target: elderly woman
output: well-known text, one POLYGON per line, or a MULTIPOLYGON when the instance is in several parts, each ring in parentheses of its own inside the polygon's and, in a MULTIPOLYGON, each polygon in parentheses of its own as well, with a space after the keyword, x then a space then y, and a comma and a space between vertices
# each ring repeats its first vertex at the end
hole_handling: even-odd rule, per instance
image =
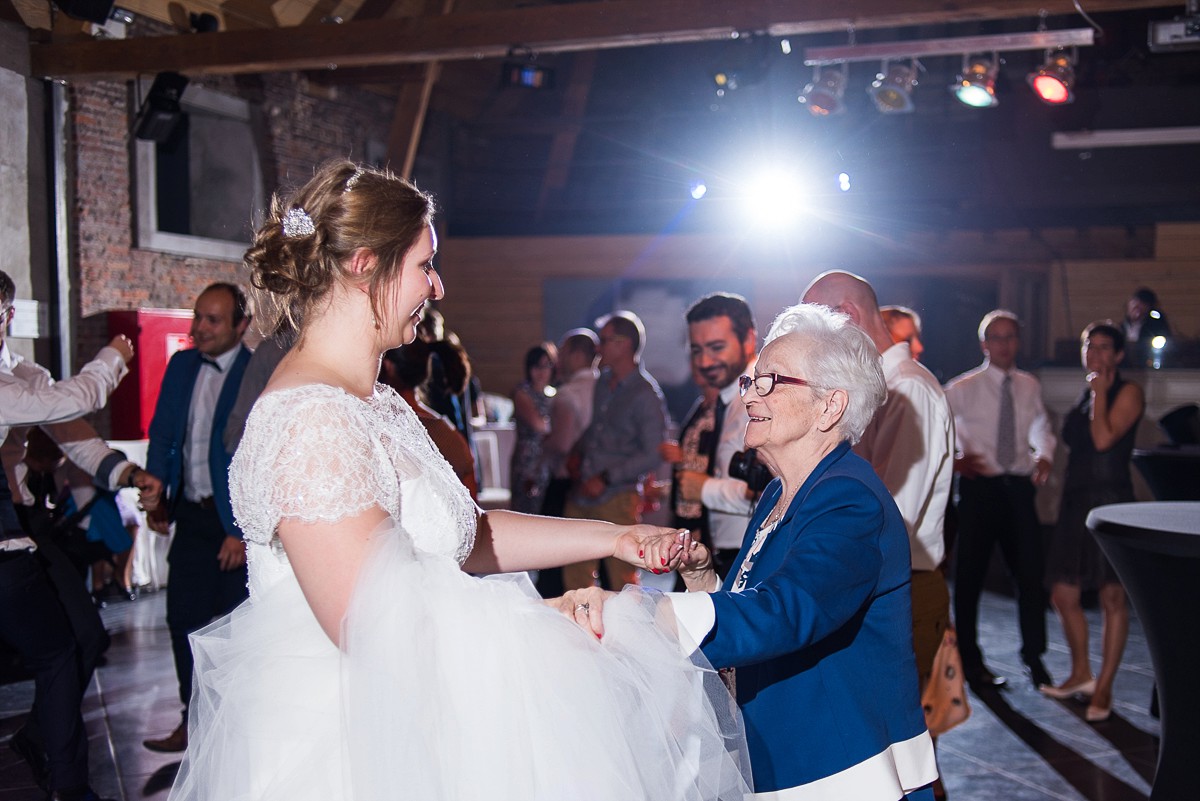
MULTIPOLYGON (((750 417, 745 440, 776 477, 762 495, 733 568, 722 586, 706 549, 697 543, 676 557, 690 592, 668 594, 683 640, 692 640, 716 668, 736 668, 736 698, 744 716, 756 793, 771 799, 849 799, 875 801, 933 797, 929 786, 938 773, 919 701, 911 633, 909 546, 904 522, 888 492, 869 465, 850 450, 887 394, 877 351, 867 336, 842 315, 818 306, 802 304, 785 310, 774 323, 753 375, 741 377, 741 391, 750 417)), ((602 635, 603 592, 593 589, 569 593, 561 608, 602 635)))

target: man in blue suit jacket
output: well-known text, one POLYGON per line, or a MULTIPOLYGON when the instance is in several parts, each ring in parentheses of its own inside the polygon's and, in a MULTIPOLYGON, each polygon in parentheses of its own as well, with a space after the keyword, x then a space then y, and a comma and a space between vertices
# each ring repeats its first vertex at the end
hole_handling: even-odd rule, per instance
POLYGON ((219 282, 206 288, 197 299, 191 332, 194 348, 176 353, 167 365, 149 434, 147 470, 163 480, 164 501, 150 517, 150 526, 164 535, 170 521, 177 525, 168 556, 170 567, 166 614, 184 711, 182 723, 167 737, 143 741, 147 749, 161 752, 182 752, 187 746, 187 711, 192 689, 193 662, 188 635, 237 606, 247 595, 246 557, 242 534, 235 524, 229 497, 228 470, 232 457, 223 447, 223 433, 251 353, 241 342, 250 320, 246 296, 239 286, 219 282))

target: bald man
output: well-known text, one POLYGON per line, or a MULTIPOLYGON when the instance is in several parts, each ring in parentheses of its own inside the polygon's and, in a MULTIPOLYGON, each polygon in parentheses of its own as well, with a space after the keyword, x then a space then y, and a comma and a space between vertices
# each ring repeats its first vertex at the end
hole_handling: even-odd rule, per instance
POLYGON ((940 384, 928 370, 913 359, 909 342, 893 342, 871 285, 861 277, 841 270, 821 274, 806 288, 801 302, 820 304, 845 314, 871 338, 880 353, 889 396, 854 449, 874 467, 898 505, 908 529, 912 563, 912 606, 914 618, 914 645, 921 689, 932 674, 933 660, 949 622, 949 596, 945 578, 939 568, 944 556, 943 524, 952 482, 954 440, 953 418, 940 384))

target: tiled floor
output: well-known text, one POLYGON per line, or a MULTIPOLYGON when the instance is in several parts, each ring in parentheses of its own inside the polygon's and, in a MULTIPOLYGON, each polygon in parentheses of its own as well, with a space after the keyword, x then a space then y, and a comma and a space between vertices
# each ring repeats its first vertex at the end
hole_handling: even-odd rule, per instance
MULTIPOLYGON (((949 796, 956 801, 1136 801, 1147 798, 1156 758, 1158 723, 1147 712, 1153 674, 1139 623, 1133 619, 1128 649, 1117 681, 1114 716, 1104 724, 1090 725, 1082 720, 1084 707, 1079 703, 1051 701, 1036 692, 1019 668, 1015 604, 1008 598, 986 593, 981 614, 981 640, 990 668, 1009 677, 1008 688, 984 698, 972 695, 973 714, 966 723, 944 736, 939 743, 940 762, 949 796)), ((164 593, 155 593, 132 603, 115 604, 104 611, 106 623, 114 635, 106 666, 99 670, 85 702, 85 719, 90 735, 93 785, 104 796, 124 800, 166 798, 179 758, 151 753, 140 744, 145 737, 167 734, 179 721, 176 688, 164 618, 164 593)), ((0 747, 0 801, 40 801, 42 795, 33 785, 26 768, 7 747, 0 747)), ((5 743, 26 715, 33 690, 28 681, 0 686, 0 741, 5 743)), ((1049 617, 1051 644, 1045 662, 1053 675, 1060 678, 1067 673, 1067 654, 1056 619, 1049 617)), ((1098 614, 1089 612, 1094 634, 1099 632, 1098 614)))

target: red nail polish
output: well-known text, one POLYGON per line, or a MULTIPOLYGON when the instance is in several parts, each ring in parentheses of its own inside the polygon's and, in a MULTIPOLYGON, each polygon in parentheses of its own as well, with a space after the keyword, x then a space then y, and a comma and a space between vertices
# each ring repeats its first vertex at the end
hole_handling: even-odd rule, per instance
POLYGON ((643 550, 639 550, 638 556, 640 557, 644 557, 644 552, 643 550))
POLYGON ((661 563, 664 567, 667 563, 667 560, 664 558, 661 559, 661 563))

